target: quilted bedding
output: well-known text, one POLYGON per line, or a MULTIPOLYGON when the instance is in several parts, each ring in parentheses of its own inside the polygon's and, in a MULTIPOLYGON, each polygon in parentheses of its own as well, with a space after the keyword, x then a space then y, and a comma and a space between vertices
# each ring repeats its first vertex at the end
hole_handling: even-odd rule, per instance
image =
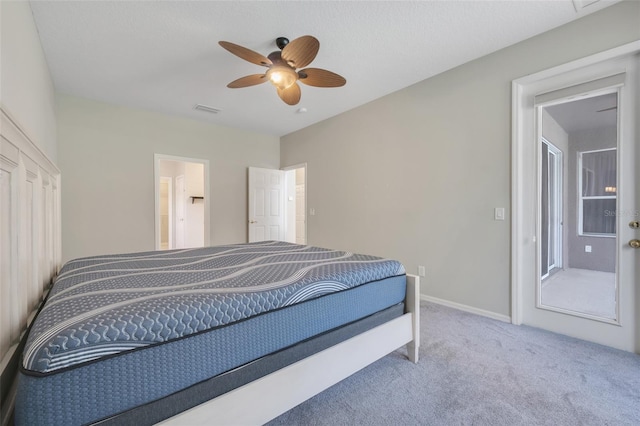
POLYGON ((178 339, 220 327, 304 301, 371 282, 405 274, 403 266, 397 261, 348 252, 270 241, 257 243, 219 246, 204 248, 90 257, 69 262, 61 270, 44 305, 31 330, 24 350, 23 369, 33 374, 49 374, 80 365, 104 357, 146 346, 178 339))

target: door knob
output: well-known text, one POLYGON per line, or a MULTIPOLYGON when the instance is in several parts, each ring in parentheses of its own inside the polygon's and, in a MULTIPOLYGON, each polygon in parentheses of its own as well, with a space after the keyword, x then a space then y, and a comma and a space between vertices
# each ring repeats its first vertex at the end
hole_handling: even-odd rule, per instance
POLYGON ((248 222, 251 224, 257 223, 257 221, 251 220, 248 222))
POLYGON ((636 239, 633 239, 629 241, 629 246, 635 249, 636 249, 640 248, 640 240, 636 239))
POLYGON ((633 221, 629 223, 629 227, 633 229, 639 229, 640 227, 640 221, 633 221))

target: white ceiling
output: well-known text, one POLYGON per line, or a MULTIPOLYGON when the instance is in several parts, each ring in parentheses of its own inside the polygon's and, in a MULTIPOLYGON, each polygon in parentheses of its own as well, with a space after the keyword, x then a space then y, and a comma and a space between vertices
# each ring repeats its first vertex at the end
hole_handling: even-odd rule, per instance
POLYGON ((31 1, 32 10, 55 86, 59 92, 111 103, 187 117, 232 127, 281 136, 343 112, 462 64, 566 23, 619 1, 566 0, 530 1, 476 1, 203 1, 31 1), (276 49, 275 37, 284 36, 293 39, 308 34, 320 39, 320 51, 310 66, 332 70, 348 79, 342 88, 318 88, 302 85, 302 97, 298 106, 287 106, 279 98, 269 83, 241 89, 227 89, 226 84, 242 76, 264 72, 264 68, 239 59, 218 45, 219 40, 230 41, 266 55, 276 49), (222 110, 215 115, 193 110, 194 104, 204 104, 222 110), (298 108, 306 108, 308 112, 298 113, 298 108))

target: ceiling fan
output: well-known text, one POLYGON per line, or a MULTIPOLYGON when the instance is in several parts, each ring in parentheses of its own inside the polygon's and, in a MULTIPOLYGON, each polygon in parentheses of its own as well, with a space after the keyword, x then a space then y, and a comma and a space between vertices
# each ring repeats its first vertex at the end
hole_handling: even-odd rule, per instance
POLYGON ((346 84, 346 79, 336 73, 318 68, 307 68, 296 71, 296 69, 305 67, 311 63, 316 56, 319 49, 319 42, 314 36, 306 35, 290 41, 284 37, 276 38, 276 44, 281 51, 274 51, 266 57, 261 54, 241 46, 225 41, 220 41, 219 44, 228 51, 241 58, 252 63, 268 68, 265 74, 252 74, 233 81, 226 86, 230 88, 241 88, 255 85, 270 81, 276 88, 280 98, 289 105, 296 105, 300 101, 301 91, 298 81, 310 86, 321 87, 339 87, 346 84))

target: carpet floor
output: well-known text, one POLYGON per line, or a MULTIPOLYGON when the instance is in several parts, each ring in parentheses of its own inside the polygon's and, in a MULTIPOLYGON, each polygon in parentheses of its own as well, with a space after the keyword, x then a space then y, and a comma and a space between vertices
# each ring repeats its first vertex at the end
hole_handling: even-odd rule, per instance
POLYGON ((517 326, 430 303, 422 302, 420 361, 416 366, 407 360, 404 348, 387 356, 270 422, 269 426, 284 425, 640 425, 640 355, 626 352, 525 326, 517 326))
POLYGON ((558 272, 542 282, 541 301, 543 305, 565 309, 572 311, 594 315, 600 317, 612 319, 616 319, 616 284, 615 273, 569 268, 558 272))

